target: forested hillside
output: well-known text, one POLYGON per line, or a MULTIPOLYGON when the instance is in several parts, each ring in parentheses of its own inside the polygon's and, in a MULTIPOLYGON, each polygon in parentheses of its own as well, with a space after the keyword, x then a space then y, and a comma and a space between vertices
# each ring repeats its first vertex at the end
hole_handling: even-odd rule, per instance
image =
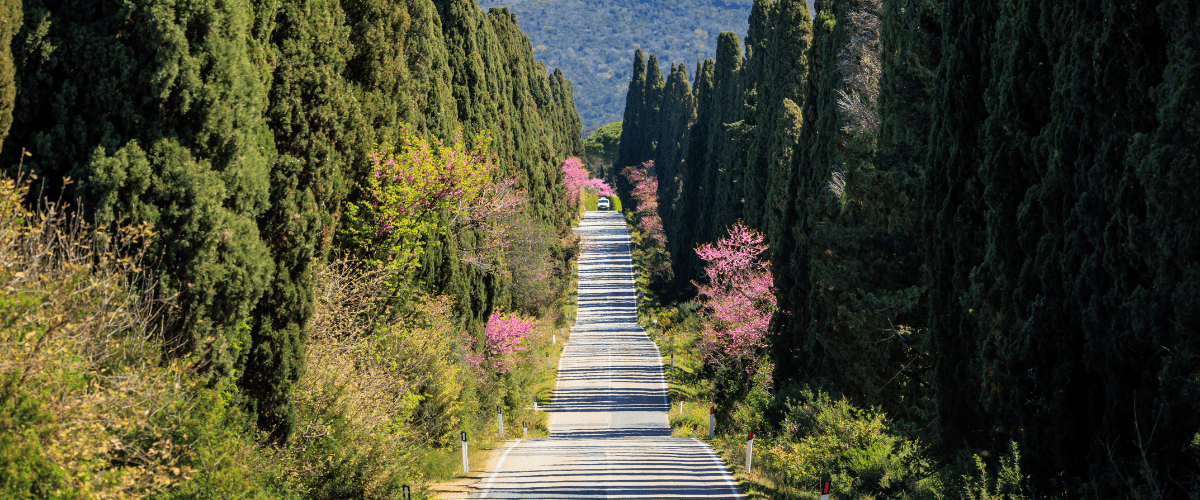
POLYGON ((517 21, 533 42, 536 57, 551 67, 561 68, 567 78, 575 83, 576 104, 586 132, 621 119, 625 90, 630 77, 628 60, 634 49, 639 48, 657 53, 664 61, 689 63, 714 55, 717 37, 721 31, 745 32, 751 0, 656 0, 637 2, 614 0, 480 0, 480 7, 507 6, 517 17, 517 21))
MULTIPOLYGON (((1199 498, 1200 490, 1200 247, 1197 242, 1200 109, 1196 104, 1200 71, 1200 5, 1180 0, 1145 3, 933 0, 817 0, 815 20, 802 0, 755 0, 746 38, 722 32, 714 60, 668 67, 640 50, 634 55, 617 166, 655 161, 660 209, 675 280, 657 285, 659 294, 686 298, 697 293, 690 281, 705 283, 704 262, 693 248, 719 240, 739 220, 765 236, 778 306, 768 333, 774 396, 758 395, 747 379, 721 414, 735 426, 743 407, 759 405, 787 435, 789 398, 810 389, 843 396, 852 404, 884 410, 899 434, 926 444, 940 463, 953 463, 965 455, 996 456, 1014 442, 1020 447, 1021 485, 1002 498, 1199 498)), ((869 473, 848 461, 838 470, 858 478, 869 473)), ((889 498, 914 489, 891 482, 889 498)))
MULTIPOLYGON (((106 232, 145 227, 144 265, 148 304, 161 304, 162 368, 183 359, 187 373, 221 395, 212 412, 233 404, 280 446, 301 432, 307 450, 336 449, 347 467, 354 452, 378 459, 386 453, 319 441, 353 426, 297 421, 296 402, 314 310, 329 307, 331 288, 319 289, 332 264, 351 258, 354 273, 377 266, 386 278, 375 283, 378 301, 337 320, 336 342, 385 334, 389 325, 442 324, 452 336, 444 356, 459 356, 460 331, 481 338, 492 311, 505 310, 527 315, 556 314, 571 250, 564 242, 575 207, 565 195, 561 166, 564 158, 584 154, 572 83, 535 60, 533 46, 505 8, 481 12, 474 0, 252 1, 98 1, 18 0, 0 2, 0 152, 7 177, 29 183, 25 205, 47 215, 46 224, 64 223, 44 200, 62 200, 75 221, 106 232), (420 230, 398 236, 378 193, 370 189, 389 153, 384 144, 427 155, 403 164, 425 169, 432 160, 476 168, 497 184, 471 191, 452 186, 429 196, 423 212, 407 212, 418 205, 396 208, 420 230), (488 238, 494 214, 506 215, 530 242, 522 248, 488 238), (469 209, 445 204, 466 192, 478 198, 469 209), (453 315, 425 324, 419 310, 453 315), (430 306, 422 297, 446 296, 444 305, 430 306), (495 207, 477 200, 494 195, 495 207)), ((462 402, 438 408, 429 380, 389 396, 410 416, 390 421, 391 431, 409 425, 412 415, 442 415, 453 426, 462 402)), ((12 294, 30 275, 9 265, 26 255, 9 245, 0 274, 12 294)), ((21 324, 5 319, 5 344, 30 356, 48 354, 10 336, 21 324)), ((24 394, 19 383, 4 386, 3 427, 12 424, 9 396, 24 394)), ((15 362, 23 383, 32 364, 12 358, 0 365, 7 385, 15 362)), ((34 317, 28 327, 48 337, 56 330, 34 317)), ((240 426, 230 412, 203 425, 240 426)), ((516 397, 501 390, 484 396, 515 406, 516 397)), ((26 299, 3 300, 6 319, 26 299)), ((421 442, 429 446, 458 431, 453 427, 421 442)), ((30 234, 6 226, 4 238, 26 238, 30 234)), ((30 217, 13 215, 6 223, 27 224, 30 217)), ((371 496, 340 484, 349 497, 371 496)), ((8 446, 0 461, 19 456, 8 446)))

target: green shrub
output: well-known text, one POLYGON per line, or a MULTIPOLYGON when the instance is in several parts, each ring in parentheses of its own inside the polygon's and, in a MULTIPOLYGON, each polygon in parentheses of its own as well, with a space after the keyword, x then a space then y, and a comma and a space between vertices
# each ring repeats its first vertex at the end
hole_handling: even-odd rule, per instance
POLYGON ((969 500, 1024 500, 1028 498, 1022 493, 1023 489, 1019 463, 1020 455, 1017 443, 1013 440, 1010 444, 1010 450, 1008 454, 999 458, 999 470, 995 472, 995 477, 989 477, 988 468, 985 463, 983 457, 977 454, 973 456, 975 469, 971 475, 962 476, 964 483, 963 498, 969 500))
POLYGON ((0 478, 0 498, 12 499, 73 498, 79 497, 65 484, 63 472, 44 453, 41 442, 50 430, 51 415, 35 400, 19 388, 18 380, 20 372, 10 371, 0 375, 0 478))
POLYGON ((831 477, 839 497, 848 498, 879 496, 890 498, 933 498, 940 494, 937 479, 929 461, 921 456, 922 449, 918 443, 898 435, 889 428, 886 417, 882 412, 854 407, 845 399, 833 400, 826 394, 806 391, 801 400, 787 401, 781 435, 764 443, 761 458, 764 470, 779 482, 795 489, 806 490, 827 474, 831 477))

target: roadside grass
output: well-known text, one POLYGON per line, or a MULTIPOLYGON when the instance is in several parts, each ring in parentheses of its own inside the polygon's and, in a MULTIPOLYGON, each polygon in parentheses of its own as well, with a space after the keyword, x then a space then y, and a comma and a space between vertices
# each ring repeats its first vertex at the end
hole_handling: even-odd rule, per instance
MULTIPOLYGON (((478 476, 491 460, 493 452, 504 447, 506 441, 525 437, 522 422, 528 425, 528 438, 544 438, 549 436, 546 414, 541 406, 551 403, 557 378, 557 367, 564 346, 570 338, 570 328, 576 317, 576 302, 573 291, 570 300, 559 302, 559 315, 548 315, 535 321, 532 332, 526 337, 528 347, 515 367, 513 378, 524 381, 527 390, 518 410, 504 412, 504 434, 500 435, 494 410, 481 412, 464 424, 468 433, 468 461, 470 472, 464 473, 461 466, 461 446, 457 444, 444 448, 431 450, 423 459, 423 470, 427 485, 414 494, 414 498, 431 498, 429 489, 430 485, 478 476), (535 398, 540 408, 535 411, 532 404, 535 398), (547 365, 547 355, 549 355, 549 369, 547 365)), ((569 286, 572 291, 577 285, 576 278, 572 277, 569 286)))
MULTIPOLYGON (((747 499, 780 499, 815 500, 819 497, 813 492, 798 491, 776 481, 771 471, 765 471, 757 458, 749 474, 744 469, 746 441, 744 434, 724 434, 720 428, 715 429, 715 438, 708 438, 709 415, 712 405, 713 383, 702 375, 703 363, 696 348, 701 326, 695 315, 679 321, 673 311, 660 309, 651 312, 648 317, 659 317, 661 329, 647 319, 647 330, 662 352, 664 374, 667 382, 670 406, 668 416, 672 438, 691 438, 695 428, 695 437, 709 444, 734 476, 740 489, 747 499), (681 395, 684 401, 681 413, 679 402, 681 395), (671 353, 674 353, 674 368, 671 367, 671 353)), ((762 445, 756 439, 756 456, 761 452, 762 445)))

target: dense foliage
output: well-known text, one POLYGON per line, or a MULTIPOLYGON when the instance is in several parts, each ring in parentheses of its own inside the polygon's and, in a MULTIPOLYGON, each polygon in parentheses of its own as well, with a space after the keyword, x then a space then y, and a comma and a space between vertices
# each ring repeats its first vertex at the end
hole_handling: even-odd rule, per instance
MULTIPOLYGON (((962 451, 1020 449, 1019 473, 1031 479, 1021 496, 1195 498, 1200 490, 1200 419, 1200 351, 1195 234, 1200 109, 1195 104, 1200 10, 1190 2, 993 3, 952 0, 823 0, 812 17, 801 0, 756 0, 743 48, 732 32, 719 37, 716 59, 703 62, 690 89, 685 67, 674 65, 663 80, 655 57, 635 54, 617 165, 636 165, 652 159, 658 167, 660 208, 675 267, 677 293, 694 293, 687 281, 701 279, 703 267, 687 249, 716 240, 738 220, 765 235, 780 311, 772 320, 775 387, 816 386, 886 412, 911 437, 931 444, 940 460, 951 461, 962 451)), ((1009 461, 1000 468, 1010 475, 1019 465, 1009 461)))
MULTIPOLYGON (((528 227, 529 246, 497 249, 484 264, 462 256, 485 246, 490 226, 476 212, 489 209, 487 203, 462 206, 467 222, 434 203, 422 216, 422 224, 450 229, 405 234, 409 245, 423 245, 414 279, 421 291, 448 295, 463 327, 478 336, 494 307, 546 308, 544 292, 539 302, 512 290, 514 263, 531 251, 540 265, 557 260, 560 276, 568 253, 556 243, 571 217, 558 164, 566 156, 583 154, 571 83, 534 60, 533 47, 505 9, 481 13, 473 0, 359 1, 289 0, 276 2, 139 0, 134 2, 29 0, 0 4, 0 139, 9 173, 32 172, 45 184, 35 195, 79 201, 78 211, 100 228, 145 223, 157 234, 148 250, 156 294, 173 308, 161 316, 169 335, 162 347, 168 358, 194 357, 194 370, 213 386, 235 381, 240 405, 279 443, 298 430, 293 392, 305 369, 305 343, 314 307, 314 269, 336 252, 362 247, 345 228, 352 208, 383 193, 399 204, 406 194, 370 188, 373 146, 391 140, 411 144, 453 141, 459 129, 465 138, 489 138, 489 178, 513 179, 504 185, 525 194, 520 218, 505 222, 528 227)), ((504 197, 477 191, 465 198, 493 202, 504 197)), ((384 241, 399 233, 384 231, 384 241)))

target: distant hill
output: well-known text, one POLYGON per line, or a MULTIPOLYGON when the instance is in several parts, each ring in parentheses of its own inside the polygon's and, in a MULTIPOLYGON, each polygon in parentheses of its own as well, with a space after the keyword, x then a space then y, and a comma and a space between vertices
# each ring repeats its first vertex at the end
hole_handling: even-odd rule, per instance
POLYGON ((482 9, 505 6, 515 13, 518 26, 530 37, 537 59, 544 62, 547 68, 561 68, 567 79, 573 82, 576 105, 582 121, 585 135, 605 124, 621 120, 632 67, 633 51, 638 48, 658 55, 664 74, 668 73, 672 62, 687 64, 690 76, 694 77, 696 60, 715 56, 717 35, 722 31, 735 31, 742 40, 753 0, 478 0, 482 9))

